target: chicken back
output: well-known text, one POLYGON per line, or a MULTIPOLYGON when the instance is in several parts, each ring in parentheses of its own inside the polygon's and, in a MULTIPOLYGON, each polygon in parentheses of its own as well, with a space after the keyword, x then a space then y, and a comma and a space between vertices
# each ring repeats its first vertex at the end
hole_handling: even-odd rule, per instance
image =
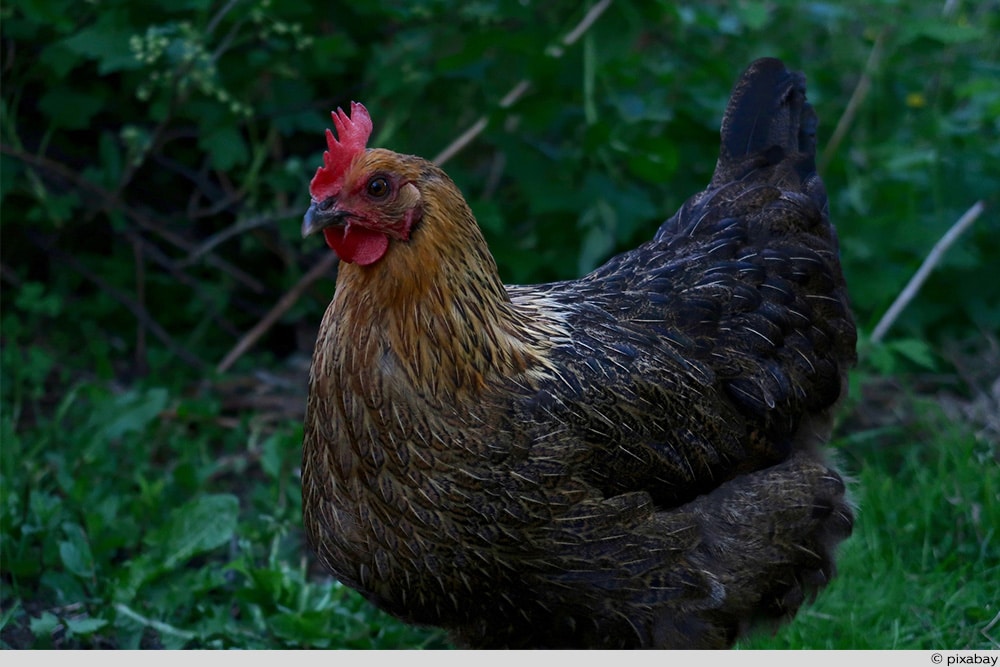
POLYGON ((845 392, 847 368, 855 361, 855 332, 822 183, 815 168, 816 117, 805 97, 804 78, 773 58, 754 62, 736 84, 722 123, 720 153, 712 182, 659 228, 653 239, 577 280, 534 286, 505 286, 465 200, 441 169, 419 158, 365 147, 372 123, 361 104, 335 116, 338 133, 314 182, 303 233, 321 230, 342 259, 335 293, 317 339, 304 432, 303 471, 304 521, 310 545, 337 578, 389 613, 411 623, 445 628, 459 646, 482 648, 727 648, 755 624, 787 620, 834 575, 834 549, 852 531, 853 515, 841 478, 824 449, 831 432, 831 412, 845 392))

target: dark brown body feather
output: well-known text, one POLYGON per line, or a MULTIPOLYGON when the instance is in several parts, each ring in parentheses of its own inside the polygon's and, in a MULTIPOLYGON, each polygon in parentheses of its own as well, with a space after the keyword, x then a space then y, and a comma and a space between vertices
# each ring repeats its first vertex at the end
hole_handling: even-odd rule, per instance
POLYGON ((304 438, 303 487, 306 531, 321 560, 342 580, 380 607, 410 622, 447 628, 460 645, 475 647, 728 647, 753 621, 787 618, 834 573, 833 549, 851 530, 853 516, 840 478, 821 451, 830 431, 830 411, 842 394, 847 367, 854 362, 855 335, 822 184, 815 172, 815 116, 805 100, 804 80, 773 59, 756 61, 737 84, 723 123, 721 154, 712 183, 662 226, 654 239, 580 279, 556 284, 504 288, 469 209, 443 172, 419 159, 372 149, 364 158, 414 175, 425 213, 409 242, 394 242, 383 260, 370 266, 343 266, 317 342, 304 438))

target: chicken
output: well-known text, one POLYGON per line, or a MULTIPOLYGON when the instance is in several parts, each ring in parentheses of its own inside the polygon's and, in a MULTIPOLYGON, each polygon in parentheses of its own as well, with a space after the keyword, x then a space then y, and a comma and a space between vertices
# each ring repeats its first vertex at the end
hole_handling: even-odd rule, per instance
POLYGON ((480 648, 728 648, 749 628, 790 618, 834 573, 834 549, 852 530, 853 514, 843 482, 824 449, 855 351, 855 335, 822 182, 814 169, 816 118, 805 98, 804 78, 773 58, 755 61, 736 84, 722 124, 720 157, 711 183, 661 226, 652 239, 577 280, 530 286, 505 286, 463 194, 440 168, 418 157, 365 147, 373 125, 363 105, 333 114, 337 137, 327 130, 328 151, 310 186, 312 201, 303 221, 303 236, 320 231, 343 262, 316 342, 304 428, 302 481, 305 531, 324 566, 378 607, 410 623, 445 628, 458 646, 480 648))

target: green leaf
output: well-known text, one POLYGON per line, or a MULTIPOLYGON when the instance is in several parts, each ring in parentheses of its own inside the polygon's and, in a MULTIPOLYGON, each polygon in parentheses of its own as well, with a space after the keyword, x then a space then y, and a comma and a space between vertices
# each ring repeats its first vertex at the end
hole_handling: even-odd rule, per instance
POLYGON ((323 611, 288 612, 276 614, 268 619, 268 626, 280 637, 317 648, 323 648, 329 646, 330 640, 330 615, 329 611, 323 611))
POLYGON ((21 608, 20 600, 15 600, 11 606, 0 613, 0 632, 2 632, 10 623, 13 619, 23 612, 21 608))
POLYGON ((269 436, 261 445, 261 465, 264 471, 271 477, 276 479, 280 477, 285 456, 285 449, 283 446, 284 439, 276 433, 269 436))
POLYGON ((236 531, 239 508, 238 499, 232 495, 206 495, 191 501, 173 511, 166 524, 146 538, 147 544, 163 557, 161 570, 171 569, 195 555, 208 551, 228 542, 236 531))
POLYGON ((167 390, 162 388, 154 388, 146 391, 133 390, 126 393, 114 400, 107 411, 103 411, 94 421, 99 424, 103 424, 101 437, 109 439, 117 439, 128 433, 141 432, 153 421, 158 418, 161 412, 166 408, 169 398, 167 390))
POLYGON ((67 76, 73 69, 83 64, 85 59, 77 52, 67 47, 64 42, 56 42, 45 48, 41 53, 39 57, 39 62, 50 68, 53 76, 60 77, 67 76))
POLYGON ((132 601, 142 586, 177 567, 192 557, 215 548, 229 541, 236 531, 239 506, 236 496, 219 494, 199 497, 174 510, 163 524, 149 534, 145 540, 148 549, 138 557, 131 561, 115 582, 113 599, 123 604, 132 601))
POLYGON ((892 349, 903 357, 923 368, 930 370, 936 370, 936 365, 932 349, 926 341, 915 339, 903 339, 905 340, 893 341, 891 344, 892 349))
POLYGON ((122 157, 118 143, 112 133, 106 131, 101 133, 99 148, 100 158, 98 168, 98 177, 91 180, 112 190, 119 181, 122 173, 122 157))
POLYGON ((60 624, 59 618, 50 612, 43 612, 41 616, 31 619, 29 625, 32 632, 36 637, 43 638, 50 637, 60 624))
MULTIPOLYGON (((35 0, 33 1, 23 1, 16 3, 15 7, 24 13, 26 17, 35 23, 52 27, 60 31, 68 31, 73 29, 74 23, 72 10, 74 3, 63 0, 35 0)), ((8 21, 8 16, 4 15, 4 20, 8 21)))
POLYGON ((884 168, 890 173, 904 173, 910 171, 925 170, 939 161, 939 151, 934 148, 913 148, 899 147, 894 149, 892 156, 884 162, 884 168))
POLYGON ((140 587, 161 573, 161 561, 153 557, 147 552, 130 561, 124 569, 120 571, 119 576, 114 580, 112 599, 118 602, 129 602, 134 599, 140 587))
POLYGON ((906 24, 900 35, 900 43, 904 45, 923 37, 947 45, 954 45, 977 41, 986 37, 988 29, 982 25, 965 24, 961 25, 938 21, 927 21, 906 24))
POLYGON ((75 218, 81 202, 79 195, 75 192, 58 193, 49 189, 39 200, 40 205, 32 209, 26 214, 26 219, 31 221, 62 228, 65 223, 75 218))
POLYGON ((630 150, 628 156, 628 166, 631 172, 648 182, 652 184, 659 184, 671 178, 677 170, 680 160, 680 156, 674 142, 665 137, 651 137, 644 142, 640 150, 630 150))
POLYGON ((199 139, 199 146, 210 154, 214 168, 225 171, 246 162, 249 156, 245 141, 241 133, 233 125, 225 125, 206 132, 199 139))
POLYGON ((109 622, 105 619, 93 618, 86 618, 82 619, 66 619, 67 630, 74 635, 89 635, 106 626, 109 622))
POLYGON ((582 227, 588 230, 585 237, 579 254, 577 271, 582 274, 591 270, 603 261, 613 250, 615 243, 615 232, 618 222, 616 211, 602 198, 582 215, 580 222, 582 227))
POLYGON ((44 284, 36 282, 25 282, 15 297, 15 306, 23 311, 47 317, 53 317, 59 314, 62 306, 60 295, 54 291, 47 291, 44 284))
POLYGON ((62 45, 70 50, 98 61, 98 73, 103 75, 126 69, 137 69, 141 66, 129 47, 130 32, 114 26, 110 14, 93 25, 80 31, 63 41, 62 45))
POLYGON ((69 539, 59 542, 59 553, 64 566, 72 573, 81 577, 93 577, 95 570, 94 559, 86 536, 83 530, 78 524, 68 522, 63 524, 63 529, 69 539))
POLYGON ((770 9, 767 2, 751 1, 737 4, 736 11, 744 25, 751 30, 755 31, 759 30, 768 24, 770 16, 770 9))
POLYGON ((197 637, 197 633, 174 626, 169 623, 145 616, 124 603, 118 603, 113 606, 118 613, 119 623, 123 621, 137 624, 143 627, 147 627, 159 633, 166 648, 183 648, 188 641, 197 637))
POLYGON ((100 110, 104 103, 104 99, 90 91, 75 91, 69 88, 61 86, 52 86, 41 98, 38 103, 39 109, 45 113, 56 126, 68 129, 81 129, 88 126, 93 116, 100 110))

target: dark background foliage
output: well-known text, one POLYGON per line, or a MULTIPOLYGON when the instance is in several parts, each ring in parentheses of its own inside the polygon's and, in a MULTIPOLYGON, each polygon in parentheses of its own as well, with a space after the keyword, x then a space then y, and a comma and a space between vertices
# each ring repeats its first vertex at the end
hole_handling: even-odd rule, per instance
MULTIPOLYGON (((2 287, 2 631, 9 646, 437 646, 442 638, 394 624, 309 568, 298 530, 297 452, 305 362, 336 271, 317 272, 329 251, 298 233, 332 108, 363 101, 376 123, 371 144, 433 158, 450 146, 445 165, 475 210, 507 282, 535 282, 577 276, 649 236, 686 198, 704 187, 714 167, 719 123, 731 85, 751 59, 771 54, 804 71, 821 121, 822 168, 862 337, 862 363, 845 419, 854 466, 890 472, 950 469, 952 459, 911 459, 902 443, 960 441, 954 448, 985 471, 972 495, 979 520, 930 528, 983 557, 995 555, 996 495, 996 335, 1000 325, 1000 234, 996 212, 1000 165, 1000 7, 997 2, 601 2, 299 2, 186 0, 160 3, 18 0, 3 4, 0 175, 2 287), (876 324, 939 238, 978 200, 985 212, 947 253, 883 340, 868 341, 876 324), (921 420, 928 411, 945 416, 931 425, 921 420), (930 410, 909 392, 933 397, 930 410)), ((997 609, 972 600, 968 626, 981 629, 997 609)), ((915 631, 914 648, 936 637, 915 631)))

